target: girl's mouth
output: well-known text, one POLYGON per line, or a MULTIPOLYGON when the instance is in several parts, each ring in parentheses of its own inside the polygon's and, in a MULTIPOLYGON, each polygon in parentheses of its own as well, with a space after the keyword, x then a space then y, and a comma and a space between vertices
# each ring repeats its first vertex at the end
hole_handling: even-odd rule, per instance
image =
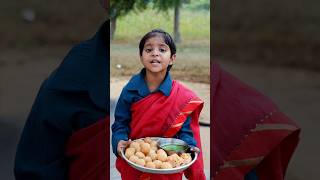
POLYGON ((152 60, 151 63, 154 64, 152 63, 156 63, 160 64, 160 61, 158 60, 152 60))

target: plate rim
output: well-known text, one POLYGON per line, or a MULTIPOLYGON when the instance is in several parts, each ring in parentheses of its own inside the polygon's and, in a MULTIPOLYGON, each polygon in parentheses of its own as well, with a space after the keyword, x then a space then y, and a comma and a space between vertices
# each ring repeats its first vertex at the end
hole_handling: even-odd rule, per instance
MULTIPOLYGON (((128 159, 127 158, 124 153, 125 149, 122 149, 121 154, 121 158, 122 158, 132 167, 140 171, 149 173, 158 174, 172 174, 177 173, 183 171, 189 167, 196 161, 198 157, 198 153, 196 152, 194 152, 194 156, 193 160, 189 163, 178 167, 167 169, 157 169, 145 167, 132 162, 128 159)), ((149 138, 155 139, 164 138, 162 137, 151 137, 149 138)), ((134 141, 141 139, 146 139, 144 138, 140 138, 133 140, 134 141)), ((176 139, 175 137, 174 139, 176 139)))

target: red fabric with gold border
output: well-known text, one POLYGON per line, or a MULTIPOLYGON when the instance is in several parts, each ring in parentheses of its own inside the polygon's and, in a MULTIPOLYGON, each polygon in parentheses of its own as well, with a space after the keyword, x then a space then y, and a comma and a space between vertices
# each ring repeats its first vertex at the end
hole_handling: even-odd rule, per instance
POLYGON ((259 92, 240 81, 230 74, 221 69, 218 64, 214 64, 211 68, 211 114, 213 126, 211 130, 211 135, 213 138, 211 160, 211 165, 213 170, 212 174, 215 180, 243 180, 244 176, 252 169, 256 169, 259 180, 280 180, 284 179, 287 166, 297 144, 298 140, 299 128, 293 121, 284 114, 280 112, 276 105, 268 98, 259 92))

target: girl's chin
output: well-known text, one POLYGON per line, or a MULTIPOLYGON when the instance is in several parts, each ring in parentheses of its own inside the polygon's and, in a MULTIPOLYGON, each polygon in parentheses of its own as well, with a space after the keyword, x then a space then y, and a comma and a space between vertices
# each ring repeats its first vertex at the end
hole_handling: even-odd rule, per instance
POLYGON ((161 73, 165 72, 165 70, 161 68, 162 69, 158 68, 150 68, 146 70, 152 73, 161 73))

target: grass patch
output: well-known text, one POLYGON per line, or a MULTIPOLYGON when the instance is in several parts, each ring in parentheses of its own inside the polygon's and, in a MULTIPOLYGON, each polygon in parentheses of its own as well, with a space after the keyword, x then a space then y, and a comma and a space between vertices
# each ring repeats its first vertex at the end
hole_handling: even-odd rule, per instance
MULTIPOLYGON (((142 36, 146 33, 153 29, 158 28, 163 29, 173 35, 173 10, 171 10, 167 13, 163 12, 158 12, 152 9, 148 9, 140 13, 132 12, 125 16, 119 18, 117 22, 117 28, 114 40, 118 42, 130 42, 130 43, 139 41, 142 36)), ((210 31, 210 14, 208 10, 195 11, 196 13, 190 9, 182 8, 180 18, 180 30, 182 41, 192 42, 193 41, 200 41, 209 43, 210 31)))
MULTIPOLYGON (((187 47, 178 47, 177 58, 171 70, 171 73, 174 79, 196 82, 209 83, 209 71, 210 61, 209 63, 210 56, 209 47, 202 47, 194 48, 185 46, 187 47)), ((110 64, 111 76, 115 77, 118 76, 131 76, 134 74, 139 72, 143 65, 140 62, 138 51, 138 46, 134 44, 119 44, 113 43, 111 46, 111 62, 110 64), (121 68, 116 67, 121 64, 121 68)))

